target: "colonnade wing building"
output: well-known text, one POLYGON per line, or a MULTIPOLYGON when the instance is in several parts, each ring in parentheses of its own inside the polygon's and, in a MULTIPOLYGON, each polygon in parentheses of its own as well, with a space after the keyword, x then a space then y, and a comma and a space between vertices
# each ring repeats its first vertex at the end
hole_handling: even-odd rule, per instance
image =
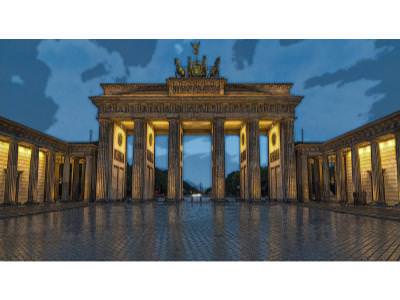
POLYGON ((176 59, 176 77, 167 79, 163 84, 102 84, 103 95, 89 97, 98 109, 99 141, 95 143, 69 143, 50 136, 4 118, 0 118, 0 204, 18 204, 63 201, 117 200, 129 198, 136 200, 149 200, 154 198, 155 180, 155 135, 168 134, 168 186, 165 199, 178 200, 183 198, 182 165, 183 135, 197 133, 210 134, 212 138, 212 199, 221 200, 225 198, 225 134, 237 134, 240 138, 240 200, 261 200, 260 159, 259 135, 268 135, 268 198, 279 200, 305 201, 318 200, 359 204, 382 203, 393 206, 399 203, 400 172, 400 112, 395 113, 323 143, 295 143, 294 138, 295 109, 303 97, 291 94, 291 84, 233 84, 220 77, 218 68, 219 60, 208 71, 204 57, 201 63, 196 58, 195 62, 190 60, 185 70, 176 59), (131 191, 128 195, 127 188, 127 136, 134 136, 131 191))

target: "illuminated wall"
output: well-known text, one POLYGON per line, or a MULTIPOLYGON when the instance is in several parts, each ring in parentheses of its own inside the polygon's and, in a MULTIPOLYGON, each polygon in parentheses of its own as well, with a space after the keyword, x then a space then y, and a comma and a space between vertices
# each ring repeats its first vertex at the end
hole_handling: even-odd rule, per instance
POLYGON ((399 200, 398 197, 397 174, 396 163, 395 142, 396 141, 393 139, 379 143, 380 152, 381 160, 381 165, 383 170, 384 182, 385 200, 387 204, 392 205, 397 204, 399 200))
POLYGON ((5 170, 7 169, 8 157, 9 144, 5 142, 1 141, 0 142, 0 203, 4 203, 5 180, 5 170))
POLYGON ((125 175, 126 153, 126 134, 123 128, 115 123, 114 128, 113 156, 112 181, 112 199, 123 199, 125 195, 124 196, 125 186, 125 175))
POLYGON ((39 151, 38 170, 38 181, 37 196, 37 200, 38 202, 42 202, 44 201, 45 189, 45 184, 46 160, 46 156, 45 152, 41 151, 39 151))
POLYGON ((241 127, 240 132, 240 196, 242 199, 246 199, 245 192, 247 188, 247 180, 246 182, 247 174, 247 160, 246 156, 247 146, 247 141, 246 126, 245 124, 241 127))
POLYGON ((352 171, 352 158, 351 151, 347 151, 345 155, 345 162, 346 170, 345 168, 346 176, 346 181, 347 201, 351 203, 353 203, 353 190, 352 171))
POLYGON ((146 149, 147 156, 146 159, 146 166, 147 170, 146 175, 146 179, 149 184, 146 185, 147 189, 148 189, 146 193, 145 193, 150 199, 154 197, 154 189, 155 175, 154 162, 155 156, 154 158, 155 144, 155 135, 153 127, 148 124, 147 125, 147 139, 146 144, 147 142, 146 149))
POLYGON ((367 203, 371 203, 372 201, 372 183, 371 172, 372 168, 371 159, 371 148, 369 145, 364 147, 359 148, 360 173, 361 177, 361 191, 365 191, 366 193, 366 199, 367 203))
POLYGON ((280 150, 280 127, 278 123, 272 125, 270 131, 269 129, 268 138, 269 157, 268 159, 270 175, 269 174, 270 191, 270 195, 271 199, 282 199, 283 195, 282 194, 282 182, 280 160, 281 155, 280 150))
POLYGON ((27 202, 28 198, 29 175, 30 169, 31 149, 22 146, 18 146, 18 163, 17 168, 19 172, 18 193, 18 203, 22 204, 27 202))

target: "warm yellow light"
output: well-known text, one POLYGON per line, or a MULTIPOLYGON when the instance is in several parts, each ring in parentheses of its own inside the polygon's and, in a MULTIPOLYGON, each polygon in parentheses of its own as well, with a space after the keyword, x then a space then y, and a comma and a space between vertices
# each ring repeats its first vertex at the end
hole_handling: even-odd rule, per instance
POLYGON ((23 146, 18 146, 18 155, 24 155, 28 156, 31 155, 31 149, 23 146))
POLYGON ((211 129, 211 122, 209 121, 183 121, 182 123, 182 127, 185 129, 194 129, 198 130, 211 129))
POLYGON ((9 143, 1 141, 0 142, 0 151, 3 152, 3 151, 8 152, 9 147, 9 143))
POLYGON ((366 146, 359 148, 359 155, 362 155, 367 154, 371 152, 371 148, 368 144, 368 146, 366 146))
POLYGON ((237 129, 236 130, 240 129, 242 125, 242 121, 238 120, 228 120, 224 122, 224 128, 227 130, 233 130, 237 129))
POLYGON ((39 158, 40 160, 44 158, 45 157, 45 153, 43 151, 39 151, 39 158))
POLYGON ((157 130, 168 130, 169 128, 169 122, 165 120, 154 120, 156 121, 152 121, 151 124, 152 124, 154 129, 157 130))
POLYGON ((386 148, 394 147, 395 145, 395 140, 393 139, 392 139, 379 143, 379 147, 381 151, 382 150, 386 148))
POLYGON ((134 127, 134 121, 122 121, 121 124, 127 129, 133 129, 134 127))
POLYGON ((263 120, 259 121, 259 128, 262 129, 267 129, 272 125, 272 121, 268 120, 263 120))

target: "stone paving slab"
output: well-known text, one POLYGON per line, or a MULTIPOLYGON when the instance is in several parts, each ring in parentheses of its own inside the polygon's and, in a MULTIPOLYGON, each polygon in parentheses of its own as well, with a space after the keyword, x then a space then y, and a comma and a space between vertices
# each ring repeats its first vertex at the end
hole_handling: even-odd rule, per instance
POLYGON ((87 202, 58 202, 56 203, 48 203, 28 205, 18 206, 4 206, 0 207, 0 219, 25 216, 30 215, 46 213, 58 211, 62 210, 76 208, 89 206, 87 202))
POLYGON ((0 220, 0 260, 89 261, 128 261, 266 261, 363 261, 400 260, 400 222, 349 214, 338 213, 331 210, 275 202, 251 203, 234 202, 216 203, 211 202, 195 203, 186 202, 180 203, 147 202, 143 203, 90 204, 89 206, 0 220))
POLYGON ((348 205, 336 203, 318 202, 308 202, 306 203, 293 203, 291 204, 307 207, 320 209, 324 209, 332 211, 339 213, 343 213, 356 215, 370 217, 378 218, 388 220, 396 221, 400 221, 400 207, 386 207, 366 206, 362 206, 348 205))

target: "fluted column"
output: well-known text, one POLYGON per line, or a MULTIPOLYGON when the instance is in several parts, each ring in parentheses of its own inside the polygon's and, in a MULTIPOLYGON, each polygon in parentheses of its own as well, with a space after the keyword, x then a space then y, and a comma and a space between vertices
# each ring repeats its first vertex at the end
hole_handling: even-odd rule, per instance
POLYGON ((113 130, 113 121, 108 119, 99 119, 99 138, 98 151, 97 164, 96 187, 96 200, 102 200, 111 199, 111 195, 112 191, 111 186, 112 170, 113 130))
POLYGON ((259 120, 251 120, 247 122, 247 137, 248 145, 247 143, 248 155, 248 174, 249 198, 252 200, 257 200, 261 199, 261 189, 260 166, 260 158, 259 135, 259 120))
MULTIPOLYGON (((354 192, 360 197, 361 193, 361 177, 360 164, 358 146, 354 144, 351 148, 352 166, 352 180, 354 188, 354 192)), ((353 201, 355 201, 354 197, 353 196, 353 201)))
POLYGON ((302 200, 303 202, 307 202, 310 200, 309 197, 309 182, 308 177, 309 179, 308 162, 308 157, 306 153, 302 153, 301 156, 301 176, 302 196, 302 200))
POLYGON ((93 164, 93 158, 91 155, 87 155, 85 158, 85 168, 84 191, 84 201, 90 201, 91 197, 92 197, 91 193, 92 189, 92 184, 93 164))
POLYGON ((280 122, 280 148, 281 146, 280 155, 282 178, 282 185, 283 199, 288 200, 295 200, 297 196, 296 183, 296 168, 295 159, 294 136, 294 120, 291 118, 285 119, 280 122))
POLYGON ((48 202, 53 202, 55 198, 55 154, 54 152, 50 150, 47 154, 46 173, 46 180, 45 197, 45 201, 48 202))
POLYGON ((62 177, 62 201, 66 201, 70 200, 70 157, 68 153, 67 152, 64 156, 63 179, 62 177))
POLYGON ((170 119, 169 122, 168 150, 168 187, 167 198, 171 200, 180 200, 183 198, 182 167, 182 130, 181 125, 179 119, 170 119))
POLYGON ((223 200, 225 196, 225 151, 224 128, 224 119, 217 119, 213 120, 212 129, 212 166, 213 175, 212 176, 212 182, 213 200, 223 200))
POLYGON ((328 156, 325 152, 322 157, 322 161, 323 185, 323 196, 325 201, 330 201, 330 195, 329 176, 329 161, 328 156))
POLYGON ((145 120, 141 119, 136 119, 134 122, 134 141, 133 154, 132 183, 132 200, 143 200, 144 196, 145 186, 145 164, 146 160, 145 156, 146 142, 146 124, 145 120))
POLYGON ((33 145, 31 148, 31 152, 30 167, 29 172, 28 193, 28 202, 30 203, 34 203, 37 201, 38 179, 39 154, 39 150, 37 146, 33 145))
POLYGON ((316 200, 321 200, 321 184, 320 167, 321 159, 318 157, 314 157, 313 162, 314 160, 313 168, 314 176, 315 192, 316 200))
POLYGON ((373 201, 379 203, 383 203, 385 202, 384 195, 384 187, 382 170, 380 152, 379 145, 378 141, 375 140, 371 142, 371 153, 372 175, 372 181, 373 197, 373 201))
POLYGON ((79 200, 79 183, 80 185, 79 176, 79 158, 74 158, 73 161, 72 183, 72 197, 71 195, 72 200, 77 201, 79 200))
POLYGON ((343 154, 342 150, 337 150, 336 153, 335 177, 336 185, 336 200, 339 202, 344 201, 346 198, 344 190, 345 183, 344 180, 344 169, 343 158, 343 154))
POLYGON ((5 181, 5 193, 4 202, 7 204, 15 204, 17 199, 16 200, 17 194, 17 185, 18 171, 17 167, 18 161, 18 143, 14 140, 12 140, 9 145, 8 160, 7 167, 7 171, 5 181))
POLYGON ((400 201, 400 131, 399 131, 395 133, 396 149, 396 158, 397 174, 397 178, 398 194, 398 198, 400 201))

